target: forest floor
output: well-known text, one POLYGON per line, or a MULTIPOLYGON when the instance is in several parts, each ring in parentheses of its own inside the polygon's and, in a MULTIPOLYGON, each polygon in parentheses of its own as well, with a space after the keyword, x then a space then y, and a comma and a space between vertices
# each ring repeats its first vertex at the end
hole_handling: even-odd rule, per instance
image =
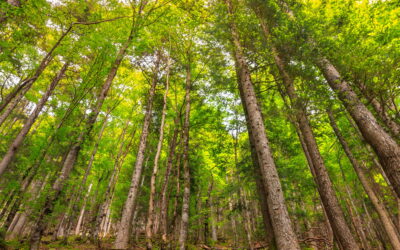
MULTIPOLYGON (((112 245, 113 239, 110 238, 102 240, 101 248, 95 244, 91 243, 91 242, 80 237, 71 237, 66 240, 61 239, 56 241, 51 241, 51 236, 47 237, 44 237, 40 249, 45 250, 69 250, 78 249, 76 250, 85 249, 112 249, 112 245)), ((247 249, 247 247, 234 247, 228 242, 224 243, 216 243, 211 246, 203 244, 191 245, 188 246, 188 249, 222 250, 233 249, 247 249)), ((25 243, 17 241, 6 242, 6 246, 7 247, 3 248, 9 250, 24 249, 29 249, 29 245, 25 243)), ((146 246, 145 239, 140 239, 135 245, 130 248, 136 250, 145 250, 146 246)), ((264 245, 261 243, 254 243, 254 249, 267 249, 262 247, 264 245)), ((159 249, 158 247, 154 247, 154 249, 159 249)), ((1 246, 0 245, 0 249, 3 249, 1 246)))

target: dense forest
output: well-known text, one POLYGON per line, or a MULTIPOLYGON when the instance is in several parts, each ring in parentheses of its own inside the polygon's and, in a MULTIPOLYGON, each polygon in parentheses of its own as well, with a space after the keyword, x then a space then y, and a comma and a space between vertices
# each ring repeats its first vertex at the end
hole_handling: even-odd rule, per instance
POLYGON ((0 249, 7 249, 316 249, 400 249, 400 2, 395 0, 0 0, 0 249))

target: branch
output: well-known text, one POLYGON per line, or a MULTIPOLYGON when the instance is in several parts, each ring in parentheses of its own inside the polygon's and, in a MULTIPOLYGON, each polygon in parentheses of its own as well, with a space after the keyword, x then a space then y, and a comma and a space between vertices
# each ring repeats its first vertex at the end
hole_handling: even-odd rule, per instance
POLYGON ((109 19, 95 21, 87 22, 73 22, 71 25, 71 26, 76 25, 89 25, 102 23, 107 22, 118 20, 123 18, 134 17, 132 16, 120 16, 122 17, 117 17, 109 19))

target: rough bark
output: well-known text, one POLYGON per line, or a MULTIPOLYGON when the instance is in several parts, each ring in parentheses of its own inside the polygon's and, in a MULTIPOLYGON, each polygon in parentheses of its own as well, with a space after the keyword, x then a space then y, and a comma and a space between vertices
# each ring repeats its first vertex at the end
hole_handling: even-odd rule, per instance
POLYGON ((400 124, 396 123, 396 122, 386 111, 384 107, 376 98, 376 97, 372 96, 367 87, 364 83, 356 81, 355 83, 356 83, 361 92, 371 105, 375 112, 378 116, 380 119, 386 126, 394 136, 398 137, 400 134, 400 124))
POLYGON ((184 182, 182 202, 181 223, 180 227, 179 244, 179 250, 186 250, 186 244, 188 232, 189 216, 190 192, 190 178, 189 155, 189 135, 190 117, 191 101, 190 97, 191 81, 191 67, 190 52, 187 53, 188 61, 186 67, 186 84, 185 91, 186 89, 185 98, 185 114, 183 128, 183 172, 184 182))
POLYGON ((158 75, 160 55, 157 55, 155 71, 148 97, 144 121, 137 154, 134 169, 131 180, 131 184, 125 204, 123 210, 121 219, 118 230, 116 239, 114 243, 114 248, 121 249, 127 249, 128 247, 131 225, 132 218, 139 188, 139 186, 143 168, 143 163, 145 155, 145 151, 147 144, 147 139, 149 132, 153 103, 156 87, 158 80, 158 75))
POLYGON ((0 177, 6 169, 24 140, 26 136, 29 132, 37 118, 39 114, 42 110, 46 103, 48 99, 51 95, 56 86, 63 77, 68 67, 69 63, 65 63, 61 69, 57 74, 50 84, 47 89, 26 121, 23 127, 9 147, 7 152, 0 163, 0 177))
POLYGON ((398 197, 400 198, 400 147, 397 143, 381 126, 376 119, 363 103, 360 100, 347 81, 343 79, 334 65, 327 59, 322 57, 321 57, 317 57, 316 64, 323 74, 331 88, 335 91, 349 113, 357 125, 367 143, 369 143, 377 155, 385 173, 389 179, 398 197))
POLYGON ((363 168, 355 157, 351 151, 350 147, 342 134, 339 129, 337 125, 334 117, 332 111, 329 110, 327 111, 330 122, 335 134, 343 148, 345 153, 352 165, 363 187, 375 209, 389 238, 392 245, 394 249, 400 249, 400 238, 397 230, 394 224, 391 219, 389 214, 386 209, 385 206, 374 191, 365 173, 363 168))
MULTIPOLYGON (((317 185, 318 191, 334 232, 343 247, 347 249, 358 249, 357 243, 352 234, 351 231, 346 222, 330 178, 327 170, 319 150, 311 127, 308 120, 304 105, 295 91, 293 78, 289 74, 283 57, 273 44, 272 47, 272 54, 276 65, 279 71, 286 93, 289 97, 291 103, 291 107, 295 113, 294 115, 301 133, 299 134, 304 141, 309 158, 312 163, 314 173, 312 174, 317 185)), ((255 10, 259 17, 260 22, 264 35, 267 40, 270 40, 270 35, 269 28, 267 24, 260 14, 259 10, 255 10)))
POLYGON ((260 110, 258 106, 256 96, 248 67, 242 51, 242 47, 240 42, 238 30, 234 22, 232 6, 230 1, 226 0, 230 22, 230 28, 232 37, 232 41, 234 49, 233 53, 235 60, 239 85, 239 90, 241 94, 243 108, 247 110, 248 118, 247 116, 248 127, 252 130, 252 134, 262 175, 262 179, 268 193, 267 199, 268 201, 268 208, 278 249, 300 249, 296 235, 292 227, 290 218, 286 207, 282 189, 278 174, 269 145, 264 126, 263 118, 260 110))

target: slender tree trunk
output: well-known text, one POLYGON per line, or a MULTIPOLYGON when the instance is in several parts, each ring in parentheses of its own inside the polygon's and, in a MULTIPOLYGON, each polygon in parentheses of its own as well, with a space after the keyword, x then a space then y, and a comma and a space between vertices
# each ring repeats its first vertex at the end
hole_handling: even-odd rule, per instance
MULTIPOLYGON (((7 239, 13 239, 17 237, 21 236, 23 228, 27 223, 28 215, 31 211, 32 213, 32 208, 27 205, 26 205, 23 210, 18 211, 16 215, 15 214, 15 219, 14 226, 9 228, 8 232, 7 239)), ((33 181, 29 187, 28 191, 32 197, 28 199, 28 203, 35 199, 39 198, 41 192, 45 186, 48 180, 49 176, 49 174, 44 177, 41 177, 44 179, 40 179, 33 181)))
POLYGON ((177 143, 177 139, 179 131, 179 114, 178 114, 174 121, 175 126, 172 139, 170 144, 166 170, 162 186, 161 193, 161 197, 160 214, 159 219, 160 217, 160 225, 162 237, 164 244, 167 240, 168 230, 168 194, 167 194, 170 176, 171 171, 175 154, 176 147, 177 143))
POLYGON ((19 93, 10 103, 4 111, 0 116, 0 126, 2 125, 11 113, 21 101, 25 94, 27 89, 25 89, 19 93))
POLYGON ((330 123, 336 135, 353 167, 363 187, 375 209, 389 238, 392 245, 394 249, 400 249, 400 238, 398 232, 387 211, 384 205, 374 191, 362 167, 352 153, 349 146, 347 142, 341 133, 337 125, 334 117, 332 111, 329 110, 327 111, 330 123))
POLYGON ((134 25, 133 25, 128 39, 120 49, 116 58, 103 85, 100 93, 97 98, 95 106, 88 118, 85 128, 79 136, 70 150, 64 163, 60 174, 52 186, 52 194, 47 197, 42 211, 39 216, 39 222, 35 227, 34 231, 31 236, 31 250, 38 250, 42 234, 46 227, 44 217, 52 213, 56 199, 57 199, 63 187, 64 183, 68 178, 70 173, 74 166, 79 154, 81 147, 85 140, 85 139, 90 133, 100 112, 102 106, 111 86, 112 82, 131 42, 134 36, 134 25))
MULTIPOLYGON (((231 215, 230 217, 232 232, 234 237, 233 241, 234 240, 233 246, 234 248, 236 247, 238 243, 238 239, 237 224, 236 224, 237 222, 235 218, 231 215)), ((228 201, 229 211, 232 212, 233 210, 233 204, 232 197, 229 197, 228 201)), ((271 231, 272 233, 272 228, 271 231)))
POLYGON ((215 216, 215 208, 213 198, 214 197, 210 196, 210 208, 211 230, 211 234, 213 242, 217 242, 218 240, 217 223, 218 218, 219 217, 215 216))
POLYGON ((325 77, 331 88, 335 91, 349 113, 356 123, 366 141, 371 145, 378 157, 385 172, 394 188, 398 197, 400 198, 400 147, 392 137, 387 133, 383 129, 372 114, 360 100, 347 81, 344 80, 336 68, 328 59, 319 57, 316 62, 317 65, 325 77))
POLYGON ((69 33, 72 29, 72 25, 68 27, 68 29, 64 32, 63 32, 61 36, 55 44, 45 56, 38 67, 35 71, 33 75, 23 80, 22 83, 12 90, 0 103, 0 112, 2 112, 5 108, 12 100, 12 99, 16 97, 20 91, 24 91, 25 93, 30 89, 33 84, 39 77, 49 64, 53 58, 54 57, 53 53, 56 48, 60 45, 62 41, 69 33))
POLYGON ((158 53, 156 61, 155 71, 148 97, 144 122, 135 164, 134 169, 131 180, 131 184, 128 195, 123 210, 121 220, 114 245, 114 248, 121 249, 127 249, 128 247, 131 226, 131 222, 134 211, 135 206, 141 177, 143 168, 143 163, 145 154, 145 150, 147 145, 147 139, 149 132, 149 126, 150 126, 153 101, 158 80, 158 75, 160 59, 160 55, 158 53))
POLYGON ((262 179, 268 193, 267 199, 269 212, 274 231, 275 238, 278 249, 300 249, 296 235, 292 227, 291 222, 285 202, 283 192, 276 167, 269 147, 269 142, 266 136, 262 115, 258 105, 250 74, 243 52, 239 37, 239 33, 233 18, 233 9, 230 1, 226 0, 230 21, 230 26, 234 51, 233 50, 239 83, 239 90, 241 94, 243 108, 246 110, 247 116, 248 128, 252 130, 252 134, 262 175, 262 179))
POLYGON ((130 136, 130 141, 124 151, 125 142, 124 140, 127 129, 129 124, 129 119, 125 124, 124 128, 118 140, 119 142, 119 147, 117 155, 114 161, 114 166, 113 171, 109 180, 107 188, 105 194, 105 200, 100 206, 97 213, 93 229, 91 233, 91 236, 94 242, 97 242, 99 245, 99 239, 101 231, 100 226, 107 214, 108 208, 111 203, 114 192, 115 186, 118 179, 119 172, 125 158, 129 150, 134 137, 136 132, 136 128, 130 136))
MULTIPOLYGON (((180 219, 178 209, 179 201, 182 194, 181 193, 181 166, 182 154, 183 153, 179 152, 177 157, 175 173, 176 177, 175 179, 176 181, 176 189, 174 197, 174 202, 172 216, 172 220, 170 224, 169 230, 169 234, 173 234, 173 238, 176 239, 178 238, 179 234, 180 223, 180 219)), ((180 142, 180 147, 182 147, 183 141, 180 142)), ((181 137, 183 137, 183 129, 181 132, 181 137)))
POLYGON ((167 108, 167 104, 169 87, 169 70, 170 64, 168 59, 166 77, 165 90, 163 102, 162 114, 160 127, 159 132, 159 137, 156 154, 154 160, 153 172, 151 177, 150 184, 150 191, 149 204, 147 221, 146 226, 147 248, 150 249, 152 248, 152 242, 151 242, 153 235, 153 225, 155 218, 155 213, 156 213, 154 205, 155 204, 156 186, 156 179, 158 171, 159 165, 158 167, 162 148, 164 136, 164 132, 165 120, 167 108))
POLYGON ((7 152, 0 163, 0 177, 6 169, 25 138, 26 137, 39 114, 42 110, 48 99, 51 95, 53 91, 58 83, 63 77, 68 67, 69 63, 65 63, 61 69, 52 81, 51 83, 34 109, 25 123, 23 127, 14 140, 10 146, 7 152))
POLYGON ((244 226, 246 234, 248 246, 248 249, 253 250, 252 244, 253 245, 252 235, 252 231, 251 226, 249 209, 246 194, 245 196, 245 191, 241 188, 240 187, 239 196, 240 201, 243 205, 244 209, 243 213, 245 214, 243 215, 244 221, 244 226))
POLYGON ((180 227, 179 244, 179 250, 186 250, 186 244, 188 232, 189 216, 190 194, 190 177, 189 154, 189 135, 190 117, 191 101, 190 97, 191 81, 191 66, 190 51, 188 51, 187 54, 186 74, 186 78, 185 109, 185 115, 183 127, 183 162, 184 180, 184 184, 182 204, 181 223, 180 227))
POLYGON ((75 235, 79 235, 80 233, 80 229, 82 224, 84 213, 85 213, 86 203, 92 187, 92 184, 90 184, 88 188, 88 190, 85 196, 81 210, 79 216, 77 224, 75 228, 75 235))

